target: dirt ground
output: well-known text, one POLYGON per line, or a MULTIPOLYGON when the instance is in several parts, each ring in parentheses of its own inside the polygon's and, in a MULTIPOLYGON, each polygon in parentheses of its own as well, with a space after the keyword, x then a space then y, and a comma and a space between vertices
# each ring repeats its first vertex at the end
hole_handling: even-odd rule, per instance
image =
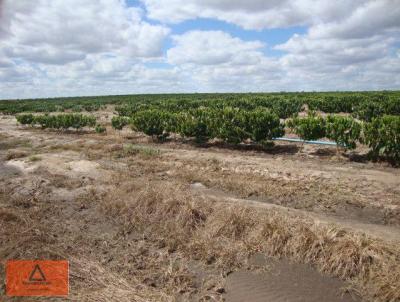
MULTIPOLYGON (((236 148, 214 143, 201 147, 179 139, 160 144, 128 129, 117 133, 108 127, 107 135, 84 132, 59 132, 18 126, 12 116, 0 116, 0 258, 3 272, 6 259, 65 259, 70 261, 70 294, 67 300, 78 301, 230 301, 400 301, 400 170, 383 163, 360 162, 360 156, 337 154, 335 149, 307 145, 301 151, 297 145, 280 143, 270 151, 255 150, 245 146, 236 148), (257 255, 265 256, 262 261, 253 261, 257 255)), ((99 113, 104 120, 109 120, 110 113, 99 113)), ((0 273, 0 281, 4 285, 4 273, 0 273)))

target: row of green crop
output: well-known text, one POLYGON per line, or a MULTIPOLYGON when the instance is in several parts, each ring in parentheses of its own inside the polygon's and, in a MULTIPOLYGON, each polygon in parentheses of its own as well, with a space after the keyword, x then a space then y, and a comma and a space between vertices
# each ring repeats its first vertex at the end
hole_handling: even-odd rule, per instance
POLYGON ((336 142, 340 146, 347 149, 355 149, 357 141, 360 141, 361 136, 362 124, 354 119, 350 117, 331 115, 325 118, 312 113, 305 117, 296 117, 287 121, 288 128, 303 140, 318 140, 326 137, 331 140, 336 142))
POLYGON ((130 116, 136 112, 140 111, 153 109, 164 110, 171 112, 180 112, 200 108, 222 109, 228 107, 236 108, 246 110, 253 110, 260 107, 268 109, 274 112, 281 118, 286 119, 300 112, 307 106, 313 111, 319 111, 327 113, 337 113, 341 112, 350 114, 356 118, 370 122, 372 118, 384 115, 400 115, 400 98, 391 98, 385 95, 372 97, 350 95, 348 96, 333 96, 304 98, 283 96, 255 97, 224 99, 192 100, 173 100, 157 102, 139 102, 131 104, 125 104, 115 107, 118 114, 124 116, 130 116))
POLYGON ((312 92, 284 93, 257 93, 235 94, 231 93, 219 94, 171 94, 149 95, 137 95, 67 98, 36 100, 10 100, 0 101, 0 112, 7 114, 14 114, 26 112, 61 112, 70 111, 77 112, 98 110, 109 104, 115 105, 119 115, 129 116, 135 112, 147 109, 160 109, 176 112, 206 107, 216 109, 231 107, 246 110, 251 110, 261 107, 272 110, 281 118, 287 118, 297 113, 307 105, 311 110, 329 113, 337 113, 342 112, 351 114, 360 119, 369 121, 374 117, 385 115, 400 115, 400 91, 387 91, 385 92, 332 92, 316 93, 312 92))
POLYGON ((23 125, 29 125, 33 126, 40 125, 44 129, 48 128, 53 129, 63 129, 65 130, 70 128, 79 129, 86 127, 95 127, 96 123, 96 119, 94 116, 90 116, 79 114, 69 114, 47 115, 41 115, 25 114, 17 115, 16 118, 19 123, 23 125))
POLYGON ((166 138, 173 132, 185 137, 195 138, 197 142, 204 142, 210 139, 218 138, 230 143, 237 144, 248 141, 262 145, 269 144, 272 139, 285 135, 285 129, 295 134, 304 140, 315 140, 326 138, 335 142, 344 149, 355 149, 358 142, 369 146, 373 157, 383 156, 396 162, 400 162, 400 116, 385 116, 373 118, 371 122, 361 122, 351 117, 336 115, 330 115, 324 118, 315 114, 310 114, 305 117, 295 117, 282 123, 276 114, 264 108, 259 108, 252 110, 244 110, 229 107, 221 109, 199 108, 183 112, 171 112, 154 109, 139 111, 133 114, 130 118, 122 116, 115 116, 112 120, 112 126, 116 129, 120 129, 129 124, 133 129, 162 140, 166 138))
POLYGON ((237 144, 244 141, 249 140, 262 144, 266 143, 275 137, 281 137, 284 133, 284 126, 277 115, 266 109, 262 108, 250 111, 241 110, 236 108, 226 108, 218 110, 207 108, 199 108, 177 113, 154 109, 140 111, 135 113, 131 118, 123 117, 119 116, 112 119, 112 126, 116 129, 121 129, 126 125, 130 124, 133 129, 154 137, 160 140, 167 138, 172 133, 176 133, 187 138, 194 138, 198 142, 204 142, 210 139, 217 138, 221 139, 227 142, 237 144))
POLYGON ((360 94, 361 95, 347 95, 335 96, 331 95, 318 98, 310 98, 306 103, 311 110, 329 113, 353 113, 354 116, 360 119, 366 120, 370 120, 374 117, 386 114, 387 115, 400 115, 400 97, 392 97, 387 94, 373 94, 368 96, 360 94))
POLYGON ((203 108, 217 109, 234 108, 244 110, 254 110, 261 107, 273 111, 281 118, 287 118, 301 111, 303 104, 302 100, 297 98, 271 97, 249 97, 247 98, 220 98, 200 100, 172 100, 157 102, 150 102, 146 103, 140 102, 132 104, 126 104, 115 107, 118 114, 122 116, 130 116, 136 112, 155 109, 156 110, 163 110, 174 113, 203 108))
POLYGON ((287 126, 303 140, 317 140, 325 137, 335 142, 340 146, 347 149, 355 149, 357 142, 367 145, 370 149, 370 155, 376 159, 381 156, 385 157, 396 164, 400 164, 400 116, 394 116, 386 115, 374 118, 369 122, 361 122, 350 117, 335 115, 331 115, 326 118, 310 113, 307 117, 296 117, 287 121, 287 126))
POLYGON ((69 100, 62 99, 58 100, 32 100, 10 101, 0 101, 0 112, 7 114, 12 115, 25 112, 40 112, 44 113, 57 112, 65 112, 69 111, 76 112, 80 112, 85 111, 90 112, 105 108, 105 104, 97 101, 91 100, 79 100, 81 99, 69 100))
MULTIPOLYGON (((373 118, 371 122, 360 122, 354 118, 336 115, 331 115, 324 118, 315 114, 311 114, 306 117, 295 117, 283 123, 276 114, 265 108, 259 108, 252 110, 244 110, 229 107, 220 109, 200 108, 178 113, 154 109, 139 111, 132 115, 132 117, 116 116, 112 118, 112 126, 116 129, 120 129, 129 124, 133 129, 162 140, 166 139, 173 132, 187 138, 193 138, 198 142, 205 142, 211 139, 217 138, 229 143, 236 144, 251 141, 256 144, 265 145, 270 144, 272 139, 283 136, 286 130, 293 132, 304 140, 317 140, 326 137, 346 149, 354 149, 357 143, 363 143, 370 147, 370 154, 374 157, 383 156, 396 163, 400 163, 400 116, 385 116, 373 118)), ((24 125, 39 125, 43 128, 60 129, 95 127, 96 123, 96 117, 77 114, 41 115, 23 114, 17 116, 18 122, 24 125)))
POLYGON ((373 118, 371 122, 359 122, 352 118, 348 117, 331 115, 325 119, 319 116, 312 114, 304 118, 295 117, 287 122, 288 127, 292 129, 299 137, 305 140, 317 140, 325 137, 348 149, 352 149, 356 148, 356 143, 359 142, 367 145, 371 148, 370 153, 373 157, 384 156, 398 162, 400 161, 400 116, 391 116, 387 115, 377 118, 373 118))

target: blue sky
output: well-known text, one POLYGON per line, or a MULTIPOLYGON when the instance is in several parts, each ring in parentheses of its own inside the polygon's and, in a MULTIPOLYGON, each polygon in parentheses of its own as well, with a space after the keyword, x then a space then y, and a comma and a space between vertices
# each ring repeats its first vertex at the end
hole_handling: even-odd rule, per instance
MULTIPOLYGON (((185 21, 181 23, 171 26, 172 33, 177 35, 194 30, 202 30, 206 31, 213 30, 221 30, 241 39, 245 41, 259 40, 266 44, 265 51, 266 55, 277 56, 281 55, 285 52, 278 50, 274 50, 273 46, 284 43, 295 34, 305 34, 307 30, 307 27, 296 26, 285 28, 280 28, 256 30, 246 30, 236 25, 214 19, 198 18, 199 19, 185 21)), ((173 45, 170 39, 166 45, 166 49, 170 48, 173 45)))
POLYGON ((313 0, 286 0, 276 1, 254 0, 85 0, 58 0, 22 1, 5 0, 0 2, 0 98, 19 98, 138 93, 303 91, 400 89, 400 7, 392 0, 317 1, 313 0))
MULTIPOLYGON (((273 49, 273 46, 284 43, 295 34, 305 34, 307 30, 307 26, 293 26, 285 28, 260 29, 256 30, 246 30, 237 25, 230 23, 210 18, 197 18, 193 20, 189 20, 175 24, 171 24, 170 27, 173 35, 179 35, 192 30, 202 30, 206 31, 213 30, 221 30, 241 39, 246 41, 257 40, 263 41, 266 44, 265 53, 269 55, 276 56, 282 55, 284 52, 273 49)), ((138 7, 146 11, 145 5, 141 2, 137 0, 127 0, 126 2, 129 7, 138 7)), ((171 39, 168 39, 165 44, 164 48, 164 52, 173 46, 171 39)), ((144 19, 148 22, 154 24, 161 24, 157 21, 147 17, 144 13, 144 19)))

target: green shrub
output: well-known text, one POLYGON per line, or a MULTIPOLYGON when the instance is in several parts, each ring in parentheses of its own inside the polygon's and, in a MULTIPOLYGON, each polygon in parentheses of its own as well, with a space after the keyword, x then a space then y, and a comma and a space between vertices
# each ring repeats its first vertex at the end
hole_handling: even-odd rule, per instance
POLYGON ((171 119, 171 113, 165 112, 161 110, 153 109, 149 109, 151 110, 146 110, 137 112, 132 116, 131 125, 133 130, 142 132, 159 140, 165 140, 169 135, 168 128, 168 124, 171 119))
POLYGON ((164 125, 165 129, 164 129, 166 133, 177 133, 178 131, 178 126, 179 128, 177 117, 178 119, 178 113, 170 112, 167 111, 163 117, 164 119, 164 125))
POLYGON ((353 115, 359 119, 369 122, 374 118, 380 116, 385 113, 384 112, 384 107, 382 103, 374 101, 364 101, 357 106, 353 115))
POLYGON ((19 123, 23 125, 31 125, 33 123, 34 119, 34 118, 33 114, 20 114, 22 115, 17 115, 16 118, 19 123))
POLYGON ((279 99, 274 102, 273 102, 271 107, 272 111, 276 113, 279 117, 284 119, 288 118, 301 111, 302 106, 303 104, 301 100, 293 99, 279 99))
POLYGON ((375 159, 379 156, 383 156, 385 157, 397 165, 400 165, 400 116, 382 116, 384 117, 373 118, 370 123, 365 123, 363 129, 363 133, 364 135, 363 140, 371 149, 370 153, 375 159))
POLYGON ((219 138, 229 143, 238 144, 248 139, 252 140, 255 142, 263 144, 275 137, 281 137, 284 133, 284 125, 281 124, 278 116, 269 110, 264 108, 259 108, 248 111, 230 107, 216 109, 204 108, 199 108, 185 112, 177 113, 177 132, 184 137, 194 137, 197 142, 203 142, 213 138, 219 138))
POLYGON ((33 121, 32 124, 35 125, 39 125, 44 129, 48 128, 52 128, 53 121, 52 123, 51 118, 49 115, 38 115, 36 116, 35 116, 33 121))
POLYGON ((95 128, 96 133, 100 133, 99 134, 107 132, 106 131, 106 129, 103 125, 97 124, 95 128))
POLYGON ((300 117, 296 117, 288 121, 287 125, 303 140, 317 140, 321 138, 325 137, 325 120, 321 117, 311 113, 306 117, 302 118, 300 117))
POLYGON ((400 98, 394 98, 392 99, 387 100, 384 105, 384 110, 385 114, 390 115, 400 115, 400 98))
POLYGON ((284 125, 280 123, 278 115, 266 109, 262 108, 256 109, 245 113, 246 125, 245 130, 249 135, 250 138, 255 142, 263 144, 267 142, 272 140, 272 138, 280 137, 284 135, 284 125))
POLYGON ((314 110, 318 110, 327 113, 338 113, 342 112, 349 113, 353 112, 355 106, 356 106, 362 102, 362 97, 349 95, 350 96, 330 96, 320 97, 313 99, 311 99, 307 102, 309 106, 309 109, 314 110))
POLYGON ((177 133, 184 137, 194 137, 197 143, 204 143, 213 136, 212 121, 212 114, 213 110, 209 109, 199 108, 188 112, 184 112, 178 113, 176 119, 177 123, 176 130, 177 133))
POLYGON ((372 121, 373 118, 385 115, 400 115, 400 98, 390 98, 381 96, 373 99, 362 102, 355 110, 354 115, 358 118, 364 120, 368 122, 372 121))
POLYGON ((360 138, 361 129, 361 125, 357 121, 352 118, 348 117, 333 115, 329 115, 326 121, 326 137, 336 142, 338 145, 347 149, 356 149, 356 143, 360 138))
POLYGON ((79 129, 85 127, 94 127, 96 123, 96 118, 93 116, 87 116, 80 114, 71 114, 49 115, 41 115, 33 116, 33 121, 32 119, 31 125, 40 125, 44 129, 48 128, 53 129, 63 129, 65 130, 69 128, 79 129))
POLYGON ((244 111, 239 109, 230 107, 227 107, 216 111, 216 116, 212 120, 216 123, 211 127, 214 131, 216 137, 221 139, 229 143, 238 144, 243 141, 250 137, 246 131, 246 117, 244 111))
POLYGON ((130 119, 128 117, 124 116, 114 116, 111 121, 112 127, 117 130, 121 130, 127 125, 130 123, 130 119))

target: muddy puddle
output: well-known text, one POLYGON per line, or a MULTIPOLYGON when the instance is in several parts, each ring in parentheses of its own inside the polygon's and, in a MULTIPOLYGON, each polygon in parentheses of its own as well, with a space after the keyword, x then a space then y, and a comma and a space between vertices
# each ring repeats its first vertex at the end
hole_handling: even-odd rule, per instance
POLYGON ((227 302, 332 302, 355 302, 361 300, 345 291, 345 284, 341 280, 323 275, 308 265, 291 263, 286 260, 278 260, 269 258, 265 258, 261 255, 256 255, 251 260, 253 264, 266 267, 263 271, 255 272, 244 270, 238 271, 233 273, 228 276, 226 286, 226 293, 225 297, 227 302))

